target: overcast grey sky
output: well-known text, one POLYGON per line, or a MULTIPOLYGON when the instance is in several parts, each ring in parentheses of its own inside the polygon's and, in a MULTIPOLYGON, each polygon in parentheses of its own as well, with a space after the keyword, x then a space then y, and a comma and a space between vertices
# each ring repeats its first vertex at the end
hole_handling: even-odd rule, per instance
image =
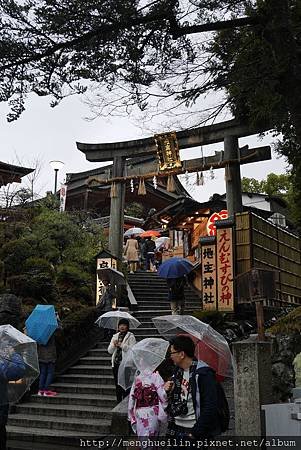
MULTIPOLYGON (((101 142, 110 142, 127 140, 150 136, 150 128, 156 132, 162 132, 167 130, 160 129, 158 124, 150 124, 146 127, 147 131, 135 124, 135 118, 126 118, 96 119, 92 121, 84 120, 89 114, 88 106, 82 103, 79 97, 66 98, 59 106, 53 109, 49 105, 49 99, 31 95, 27 104, 27 109, 17 121, 10 123, 6 122, 6 115, 8 108, 6 104, 0 104, 0 121, 1 139, 0 160, 11 163, 17 163, 18 158, 24 166, 30 166, 33 160, 39 157, 43 162, 43 168, 36 189, 42 197, 47 190, 53 190, 54 180, 54 174, 48 161, 58 159, 65 163, 64 169, 59 172, 59 182, 64 182, 65 173, 76 172, 92 169, 100 165, 86 161, 84 155, 76 149, 76 141, 96 143, 101 142)), ((205 185, 198 187, 194 186, 187 188, 195 198, 201 201, 206 201, 214 192, 225 193, 224 180, 224 169, 215 171, 215 180, 209 179, 209 175, 205 175, 205 185)), ((284 159, 276 159, 275 154, 272 161, 246 165, 241 168, 242 175, 259 179, 265 178, 269 172, 281 173, 285 172, 286 166, 284 159)), ((270 134, 260 141, 256 136, 239 140, 241 145, 257 146, 272 144, 274 138, 270 134)), ((200 156, 200 149, 189 149, 181 152, 181 159, 187 159, 200 156)), ((204 154, 207 155, 223 148, 221 143, 216 145, 204 147, 204 154)), ((190 175, 190 186, 195 182, 195 175, 190 175)))

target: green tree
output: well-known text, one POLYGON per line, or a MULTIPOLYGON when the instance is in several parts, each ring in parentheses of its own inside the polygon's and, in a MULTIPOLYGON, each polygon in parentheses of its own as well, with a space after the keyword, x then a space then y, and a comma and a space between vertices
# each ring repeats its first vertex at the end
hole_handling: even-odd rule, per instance
POLYGON ((286 198, 292 187, 292 177, 290 173, 278 175, 270 172, 265 180, 259 180, 252 178, 242 177, 242 189, 244 192, 259 193, 263 193, 269 196, 277 196, 286 198))
POLYGON ((172 102, 168 109, 175 109, 177 105, 191 107, 205 94, 213 90, 226 92, 226 97, 220 106, 209 108, 205 117, 198 117, 198 122, 215 116, 227 105, 238 119, 255 124, 262 130, 272 129, 284 136, 277 148, 293 167, 292 174, 296 201, 301 202, 301 163, 300 158, 301 132, 301 41, 300 37, 301 13, 301 0, 188 0, 181 2, 174 0, 108 0, 101 2, 93 0, 0 0, 0 101, 9 101, 12 108, 7 120, 17 119, 24 109, 27 92, 33 92, 41 96, 52 95, 54 106, 67 95, 85 92, 90 81, 102 89, 102 105, 115 111, 121 108, 128 114, 131 105, 138 105, 141 110, 145 110, 152 97, 161 103, 164 97, 172 102), (199 33, 211 31, 216 33, 205 38, 199 33), (106 100, 115 91, 114 100, 106 100))
MULTIPOLYGON (((25 100, 27 92, 34 92, 39 96, 52 95, 54 106, 65 96, 86 91, 87 85, 84 80, 100 83, 108 94, 115 88, 121 88, 122 98, 119 106, 126 108, 135 102, 143 111, 151 94, 147 88, 153 89, 155 82, 165 96, 174 95, 175 100, 181 88, 187 83, 195 87, 195 78, 203 74, 204 50, 199 39, 198 43, 186 37, 199 31, 205 31, 244 25, 256 22, 255 17, 241 17, 245 4, 251 2, 244 0, 187 0, 183 2, 176 0, 107 0, 100 2, 96 0, 1 0, 0 5, 0 23, 2 31, 0 39, 0 101, 10 101, 11 109, 8 119, 13 120, 21 114, 25 107, 25 100), (232 12, 234 20, 221 20, 232 12), (177 87, 173 89, 173 84, 178 78, 177 87)), ((155 91, 154 96, 162 97, 155 91)))
POLYGON ((294 178, 291 173, 283 174, 278 175, 270 172, 265 180, 259 180, 252 178, 242 178, 242 189, 244 192, 259 193, 266 194, 269 196, 276 196, 281 198, 285 200, 288 208, 289 216, 292 222, 298 226, 300 226, 301 220, 300 203, 296 202, 296 190, 295 186, 293 182, 294 178))
POLYGON ((42 205, 35 208, 35 214, 31 214, 31 220, 26 227, 22 227, 18 232, 18 236, 11 235, 11 239, 0 248, 0 258, 3 268, 4 280, 12 292, 25 298, 29 298, 37 302, 49 301, 54 303, 69 300, 81 301, 85 303, 92 303, 94 299, 95 271, 95 257, 105 244, 105 240, 102 228, 88 220, 84 221, 77 214, 61 213, 42 205))

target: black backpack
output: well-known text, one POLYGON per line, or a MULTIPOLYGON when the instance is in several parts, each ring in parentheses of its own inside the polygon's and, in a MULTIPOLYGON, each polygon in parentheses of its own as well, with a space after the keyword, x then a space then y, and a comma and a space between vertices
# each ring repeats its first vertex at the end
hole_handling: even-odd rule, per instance
POLYGON ((229 427, 230 417, 230 412, 228 403, 224 390, 222 386, 219 382, 216 383, 217 387, 218 411, 218 413, 220 421, 221 431, 223 432, 227 431, 229 427))

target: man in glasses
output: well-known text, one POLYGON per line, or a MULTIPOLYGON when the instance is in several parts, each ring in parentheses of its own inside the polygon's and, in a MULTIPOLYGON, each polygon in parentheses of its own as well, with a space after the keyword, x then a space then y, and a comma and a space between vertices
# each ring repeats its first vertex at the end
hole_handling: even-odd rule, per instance
POLYGON ((221 431, 220 422, 218 414, 218 402, 217 385, 215 377, 215 373, 205 362, 194 359, 195 347, 194 343, 189 336, 178 336, 171 340, 170 353, 170 357, 176 366, 174 374, 171 380, 165 383, 165 389, 168 394, 169 399, 168 412, 170 416, 170 420, 167 435, 178 440, 182 439, 199 440, 216 437, 221 431))

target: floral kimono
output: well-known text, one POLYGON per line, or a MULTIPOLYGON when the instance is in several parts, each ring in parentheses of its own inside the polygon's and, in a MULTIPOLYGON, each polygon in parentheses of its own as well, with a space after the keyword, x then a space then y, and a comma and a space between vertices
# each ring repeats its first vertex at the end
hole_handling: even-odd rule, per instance
POLYGON ((129 398, 128 414, 133 430, 137 436, 158 436, 160 431, 160 424, 167 421, 167 415, 165 411, 167 404, 167 396, 164 387, 164 382, 158 372, 146 372, 144 371, 137 375, 135 381, 132 386, 129 398))

